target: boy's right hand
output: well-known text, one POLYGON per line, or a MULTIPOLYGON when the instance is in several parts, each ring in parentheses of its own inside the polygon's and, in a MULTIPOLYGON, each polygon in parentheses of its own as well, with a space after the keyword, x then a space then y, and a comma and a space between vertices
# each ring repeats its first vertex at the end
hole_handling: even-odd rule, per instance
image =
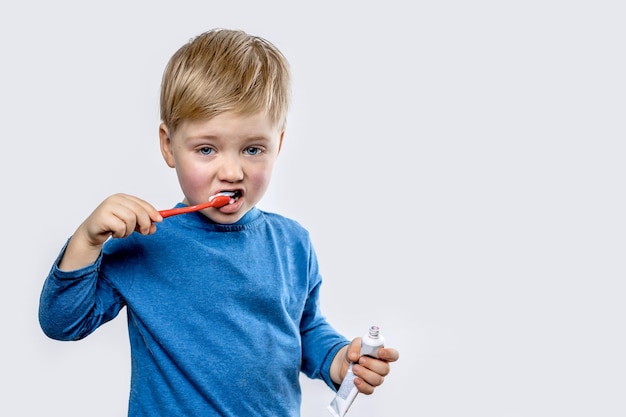
POLYGON ((155 222, 160 222, 164 219, 153 206, 145 201, 134 196, 120 193, 108 197, 90 214, 78 228, 70 240, 58 266, 62 270, 75 270, 91 264, 97 260, 103 245, 109 237, 118 238, 124 238, 136 231, 144 235, 153 234, 156 230, 155 222))

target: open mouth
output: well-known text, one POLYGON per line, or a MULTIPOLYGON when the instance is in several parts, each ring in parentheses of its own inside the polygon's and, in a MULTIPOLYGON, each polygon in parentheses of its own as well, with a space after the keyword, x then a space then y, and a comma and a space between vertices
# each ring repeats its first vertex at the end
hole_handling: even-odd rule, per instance
POLYGON ((215 198, 221 196, 227 196, 231 199, 229 204, 232 203, 238 199, 242 194, 240 190, 235 190, 237 191, 225 191, 219 192, 209 197, 209 201, 211 201, 215 198))

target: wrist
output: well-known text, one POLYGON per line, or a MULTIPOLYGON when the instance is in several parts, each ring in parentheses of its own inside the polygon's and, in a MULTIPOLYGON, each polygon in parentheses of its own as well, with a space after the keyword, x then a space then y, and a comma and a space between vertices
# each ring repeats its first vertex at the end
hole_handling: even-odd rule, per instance
POLYGON ((348 344, 339 350, 335 356, 331 364, 330 369, 330 378, 335 384, 340 385, 343 379, 342 372, 344 365, 349 365, 347 358, 348 344))
POLYGON ((70 271, 79 269, 94 263, 100 255, 103 244, 95 245, 91 244, 77 236, 79 235, 73 235, 70 239, 58 264, 58 268, 63 271, 70 271))

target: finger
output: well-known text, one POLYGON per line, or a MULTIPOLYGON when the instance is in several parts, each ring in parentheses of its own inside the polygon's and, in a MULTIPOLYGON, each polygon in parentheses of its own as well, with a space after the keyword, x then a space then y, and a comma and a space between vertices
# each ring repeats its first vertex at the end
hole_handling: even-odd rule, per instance
POLYGON ((111 237, 116 238, 124 238, 127 234, 127 223, 122 219, 116 216, 104 227, 110 231, 111 237))
POLYGON ((119 206, 113 207, 109 213, 104 216, 103 232, 110 231, 112 238, 124 238, 132 234, 137 226, 137 218, 134 212, 126 206, 121 205, 119 206))
POLYGON ((361 367, 373 372, 383 377, 389 374, 390 370, 390 364, 386 361, 365 356, 364 356, 359 359, 358 363, 361 367))
POLYGON ((163 218, 157 209, 152 205, 144 200, 140 199, 136 197, 132 197, 136 200, 135 201, 148 216, 151 222, 162 222, 163 218))
POLYGON ((363 380, 359 378, 355 378, 354 383, 357 388, 359 392, 365 395, 370 395, 374 392, 375 388, 363 380))
POLYGON ((153 206, 141 199, 130 195, 118 194, 112 205, 113 214, 122 220, 126 225, 126 230, 123 237, 127 237, 135 231, 145 235, 152 233, 156 230, 152 220, 161 222, 162 218, 158 212, 153 206))
POLYGON ((360 356, 361 339, 362 338, 358 337, 354 339, 353 339, 350 344, 348 350, 348 360, 351 362, 357 362, 360 356))
POLYGON ((149 213, 142 208, 141 210, 135 213, 136 218, 135 219, 136 224, 135 229, 138 232, 144 235, 150 234, 150 233, 155 231, 156 227, 153 222, 151 218, 149 213))
POLYGON ((384 380, 383 376, 364 367, 357 365, 353 365, 353 371, 356 377, 354 383, 358 390, 363 393, 368 395, 374 392, 375 388, 383 384, 384 380))
POLYGON ((385 361, 390 362, 394 362, 398 360, 399 358, 399 353, 396 349, 388 348, 381 348, 378 352, 378 358, 385 361))

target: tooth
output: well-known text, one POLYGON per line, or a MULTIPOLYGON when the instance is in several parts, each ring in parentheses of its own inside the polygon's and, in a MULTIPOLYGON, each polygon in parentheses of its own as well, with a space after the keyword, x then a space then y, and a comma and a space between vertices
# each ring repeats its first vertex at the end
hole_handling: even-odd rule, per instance
POLYGON ((227 196, 231 197, 231 201, 235 193, 231 192, 219 192, 209 197, 208 201, 212 201, 214 199, 219 196, 227 196))

